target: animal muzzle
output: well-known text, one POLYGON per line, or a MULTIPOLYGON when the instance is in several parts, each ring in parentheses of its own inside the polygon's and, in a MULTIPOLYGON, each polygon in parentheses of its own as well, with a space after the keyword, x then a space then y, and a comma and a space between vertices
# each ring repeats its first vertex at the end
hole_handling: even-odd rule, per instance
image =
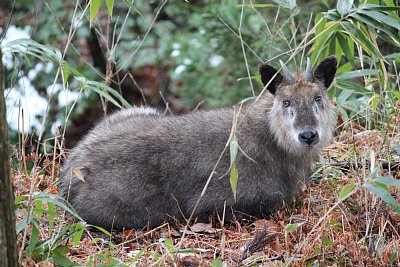
POLYGON ((313 146, 314 145, 319 142, 319 137, 318 132, 310 130, 303 131, 305 132, 300 133, 298 137, 300 142, 305 144, 309 147, 313 146))

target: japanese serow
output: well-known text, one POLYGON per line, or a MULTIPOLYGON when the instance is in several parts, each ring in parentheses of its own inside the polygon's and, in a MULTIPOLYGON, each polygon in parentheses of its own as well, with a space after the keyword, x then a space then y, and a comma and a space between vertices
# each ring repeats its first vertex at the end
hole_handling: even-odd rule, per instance
POLYGON ((181 116, 166 116, 149 107, 135 107, 117 112, 101 120, 69 154, 63 167, 59 184, 60 194, 71 203, 84 220, 89 223, 110 229, 141 228, 149 224, 154 227, 173 218, 182 219, 190 216, 210 176, 210 182, 193 215, 204 222, 216 212, 220 215, 226 207, 225 221, 241 218, 245 215, 259 217, 277 210, 290 203, 301 190, 311 174, 311 167, 323 148, 330 143, 336 122, 334 107, 327 97, 327 89, 335 77, 337 61, 335 57, 328 57, 313 71, 309 59, 304 74, 298 71, 293 75, 281 61, 283 76, 268 64, 261 65, 259 69, 262 81, 267 88, 264 95, 241 106, 204 111, 197 111, 181 116), (235 163, 238 171, 238 182, 235 200, 230 183, 230 172, 231 162, 229 148, 222 153, 227 145, 235 120, 237 124, 235 132, 239 147, 235 163))

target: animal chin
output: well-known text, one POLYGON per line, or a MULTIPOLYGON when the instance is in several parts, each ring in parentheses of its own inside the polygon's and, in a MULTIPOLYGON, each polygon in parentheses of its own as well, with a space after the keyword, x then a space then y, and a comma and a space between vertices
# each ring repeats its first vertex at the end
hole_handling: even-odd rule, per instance
POLYGON ((301 148, 308 150, 310 150, 316 148, 319 142, 317 142, 309 144, 307 143, 299 142, 301 148))

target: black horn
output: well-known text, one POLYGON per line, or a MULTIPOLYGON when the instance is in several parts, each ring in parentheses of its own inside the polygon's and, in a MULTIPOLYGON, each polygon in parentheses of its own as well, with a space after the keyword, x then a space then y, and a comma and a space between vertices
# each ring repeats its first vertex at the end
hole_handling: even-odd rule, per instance
POLYGON ((312 68, 313 68, 310 60, 308 56, 307 58, 307 63, 305 77, 306 81, 312 81, 313 79, 312 68))
POLYGON ((283 73, 288 85, 294 84, 294 79, 291 73, 287 67, 284 63, 283 61, 279 60, 280 64, 281 64, 283 73))

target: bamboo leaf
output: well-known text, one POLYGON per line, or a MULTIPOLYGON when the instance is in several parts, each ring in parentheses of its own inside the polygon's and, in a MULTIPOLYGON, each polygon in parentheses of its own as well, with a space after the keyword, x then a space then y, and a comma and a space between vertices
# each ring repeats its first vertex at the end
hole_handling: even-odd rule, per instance
POLYGON ((60 207, 66 211, 74 216, 81 221, 83 221, 83 220, 79 215, 72 207, 72 206, 61 197, 59 195, 46 193, 34 193, 34 199, 40 199, 44 202, 49 203, 49 202, 54 204, 55 205, 60 207))
POLYGON ((236 135, 233 135, 233 136, 230 141, 230 155, 231 163, 232 165, 235 161, 237 156, 238 148, 238 144, 236 135))
POLYGON ((111 18, 113 13, 114 1, 116 0, 106 0, 106 2, 107 8, 110 16, 111 18))
POLYGON ((234 162, 231 166, 230 183, 234 197, 235 203, 236 201, 236 195, 238 179, 238 172, 236 167, 236 163, 234 162))
POLYGON ((64 60, 61 66, 61 71, 63 83, 65 85, 67 83, 69 76, 70 67, 68 63, 65 61, 64 60))
POLYGON ((238 7, 243 7, 241 6, 245 7, 258 8, 263 8, 278 7, 277 5, 271 4, 241 4, 239 5, 235 5, 238 7))
POLYGON ((337 5, 337 10, 342 17, 348 14, 350 10, 352 7, 354 1, 352 0, 338 0, 337 5))
POLYGON ((400 10, 400 6, 388 6, 390 5, 385 6, 373 4, 361 4, 358 9, 370 10, 383 11, 398 11, 400 10))
POLYGON ((336 76, 337 79, 349 79, 359 77, 368 76, 379 75, 379 70, 373 69, 360 69, 362 70, 358 70, 346 72, 336 76))
POLYGON ((384 185, 399 187, 400 189, 400 180, 395 179, 391 177, 379 177, 372 180, 372 181, 377 183, 386 184, 384 185))
POLYGON ((338 36, 337 37, 339 44, 341 47, 346 57, 349 61, 354 69, 355 66, 354 57, 354 50, 351 50, 348 44, 348 42, 344 36, 340 33, 336 35, 338 36))
POLYGON ((368 17, 367 15, 359 14, 353 14, 352 17, 353 17, 359 21, 363 22, 368 25, 374 29, 377 29, 386 34, 387 35, 379 34, 378 36, 386 41, 391 42, 395 41, 394 42, 398 44, 400 44, 400 36, 389 27, 384 24, 379 22, 373 18, 368 17), (386 35, 390 36, 389 37, 388 39, 386 35))
POLYGON ((124 1, 125 3, 138 14, 143 18, 144 18, 144 17, 137 7, 130 2, 131 1, 125 0, 124 1))
POLYGON ((285 232, 289 232, 287 233, 291 232, 295 230, 305 223, 306 222, 303 222, 299 223, 289 224, 289 225, 285 227, 285 232))
POLYGON ((377 56, 380 54, 379 52, 371 41, 369 37, 365 35, 366 34, 354 25, 349 22, 344 21, 340 22, 340 23, 346 31, 345 32, 349 34, 352 38, 356 40, 368 54, 377 56))
POLYGON ((82 77, 75 77, 75 78, 80 84, 80 85, 83 89, 87 89, 93 91, 102 96, 109 101, 118 107, 122 108, 121 104, 116 101, 116 99, 120 101, 124 107, 130 107, 130 105, 117 91, 101 82, 87 80, 86 78, 82 77))
POLYGON ((52 259, 56 265, 56 266, 71 267, 82 267, 87 265, 80 265, 70 260, 65 256, 61 255, 52 255, 52 259))
MULTIPOLYGON (((318 38, 311 48, 310 51, 317 51, 317 53, 313 53, 311 59, 314 65, 315 64, 317 59, 322 58, 326 49, 330 43, 335 32, 336 31, 332 29, 332 31, 327 32, 323 34, 318 38)), ((329 24, 328 22, 327 25, 329 24)))
POLYGON ((4 52, 16 53, 24 55, 30 55, 39 59, 42 61, 52 61, 58 63, 62 62, 62 56, 61 52, 57 49, 38 43, 28 38, 20 38, 0 45, 1 50, 4 52))
POLYGON ((26 250, 27 254, 31 259, 32 255, 32 254, 35 249, 39 239, 39 230, 38 221, 35 219, 33 219, 32 222, 32 228, 31 233, 29 239, 29 244, 26 250))
POLYGON ((35 204, 35 210, 37 213, 37 217, 40 218, 42 217, 43 213, 43 204, 41 200, 36 200, 35 202, 36 206, 35 204))
POLYGON ((376 21, 380 23, 385 24, 395 29, 400 29, 400 19, 398 18, 391 17, 381 12, 377 11, 364 10, 360 10, 359 13, 364 14, 372 18, 376 21))
POLYGON ((386 190, 381 187, 370 184, 364 184, 363 186, 370 191, 380 198, 393 210, 398 214, 400 215, 400 206, 396 199, 394 199, 390 192, 386 190))
POLYGON ((338 196, 340 200, 344 200, 345 199, 349 196, 356 185, 357 184, 347 184, 349 185, 345 185, 341 190, 342 191, 340 191, 338 196))
POLYGON ((238 151, 238 144, 236 135, 233 135, 233 136, 230 141, 230 158, 231 164, 230 162, 231 168, 230 179, 230 183, 234 197, 235 202, 236 200, 236 195, 238 179, 238 173, 236 165, 236 159, 238 151))
POLYGON ((81 222, 77 222, 75 226, 75 233, 72 237, 72 239, 74 246, 77 246, 79 243, 83 234, 85 228, 85 224, 81 222))
POLYGON ((347 80, 341 79, 337 79, 336 77, 335 85, 339 88, 346 91, 352 91, 353 93, 357 93, 365 95, 371 95, 374 93, 363 86, 362 86, 356 83, 347 80))
POLYGON ((25 217, 21 220, 20 220, 16 226, 16 234, 17 234, 27 227, 28 224, 32 221, 33 217, 32 216, 29 216, 25 217))
POLYGON ((91 0, 90 3, 90 28, 92 25, 93 21, 99 10, 102 2, 102 0, 91 0))
MULTIPOLYGON (((106 95, 108 94, 110 98, 116 99, 119 100, 122 105, 122 106, 127 107, 131 107, 131 106, 116 90, 101 82, 86 80, 86 84, 94 88, 98 88, 102 90, 106 95)), ((117 106, 121 107, 120 104, 116 103, 117 106)))
POLYGON ((93 225, 86 224, 88 225, 86 226, 90 226, 96 229, 109 236, 111 236, 111 233, 105 229, 101 227, 93 225))
POLYGON ((51 233, 53 229, 55 221, 55 215, 56 215, 55 211, 54 204, 50 202, 47 202, 48 208, 49 224, 49 232, 51 233))
POLYGON ((325 18, 323 13, 318 13, 316 16, 314 21, 316 25, 315 24, 316 29, 315 30, 315 34, 317 35, 321 33, 325 27, 325 26, 327 19, 325 18))

